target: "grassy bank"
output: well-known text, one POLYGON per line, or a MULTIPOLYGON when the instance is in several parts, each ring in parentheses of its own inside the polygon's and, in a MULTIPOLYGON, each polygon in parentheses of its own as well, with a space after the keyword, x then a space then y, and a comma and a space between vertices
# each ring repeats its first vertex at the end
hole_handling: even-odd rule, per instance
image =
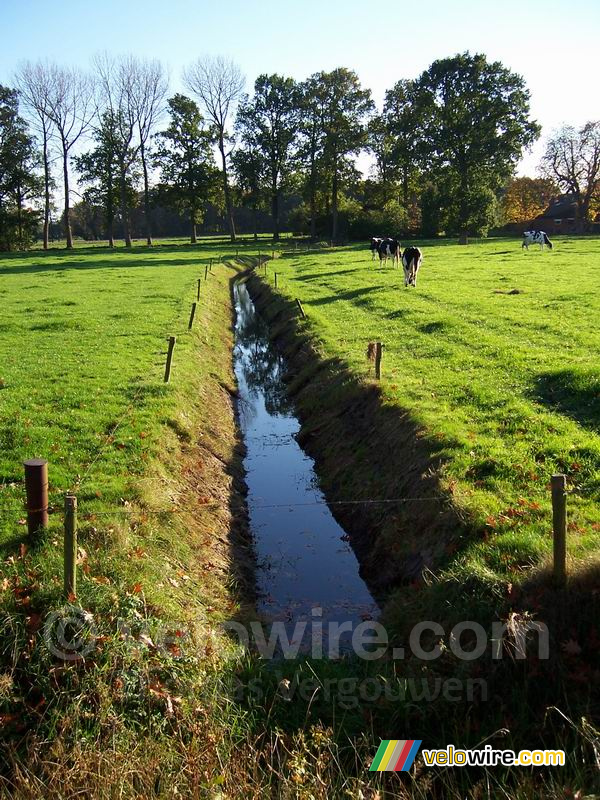
POLYGON ((241 604, 252 599, 252 556, 245 527, 240 447, 234 421, 230 284, 237 270, 218 263, 214 249, 161 246, 148 250, 83 249, 4 257, 0 263, 2 362, 0 366, 0 545, 3 557, 0 585, 1 622, 0 713, 3 756, 0 785, 17 796, 72 796, 80 789, 94 796, 172 796, 173 788, 210 783, 221 771, 216 742, 220 719, 209 711, 218 701, 208 688, 216 682, 220 638, 213 635, 220 620, 236 615, 241 604), (50 527, 31 541, 24 525, 22 459, 39 455, 49 460, 50 527), (76 492, 79 504, 79 580, 77 601, 62 598, 62 497, 67 489, 76 492), (163 384, 166 336, 177 335, 171 383, 163 384), (191 302, 196 299, 197 277, 202 279, 200 300, 193 331, 187 330, 191 302), (206 282, 203 275, 211 257, 215 262, 206 282))
MULTIPOLYGON (((488 697, 454 705, 443 701, 382 714, 375 732, 418 729, 425 740, 476 742, 505 731, 511 746, 563 746, 573 752, 569 782, 591 787, 593 771, 586 774, 581 752, 597 746, 598 695, 592 678, 598 672, 597 619, 600 439, 595 405, 597 329, 597 239, 559 241, 555 252, 523 254, 504 240, 461 249, 443 242, 426 246, 418 291, 404 289, 400 273, 373 266, 366 248, 347 248, 279 258, 252 280, 253 294, 291 364, 287 382, 302 420, 301 441, 317 462, 322 484, 361 559, 368 582, 386 600, 383 620, 396 643, 405 645, 416 621, 435 620, 445 631, 426 643, 440 642, 445 656, 430 664, 404 662, 392 666, 392 674, 407 677, 420 669, 430 679, 484 677, 488 697), (489 634, 493 623, 504 622, 513 635, 536 620, 548 626, 550 658, 539 657, 534 644, 520 663, 509 643, 502 662, 491 659, 491 647, 472 663, 455 659, 451 653, 451 627, 464 620, 478 621, 489 634), (547 574, 552 546, 549 480, 557 470, 569 477, 569 584, 557 591, 547 574), (384 341, 383 381, 376 383, 367 353, 368 342, 384 341), (576 259, 578 280, 575 286, 568 268, 576 259), (307 317, 301 318, 295 300, 300 298, 307 317)), ((539 790, 512 774, 503 787, 527 797, 539 790)), ((547 796, 563 796, 559 787, 547 785, 547 796)), ((462 643, 469 650, 475 643, 466 636, 462 643)))
MULTIPOLYGON (((369 342, 384 342, 383 380, 378 388, 383 406, 418 440, 412 446, 421 452, 420 475, 407 475, 402 462, 406 455, 395 441, 375 459, 358 449, 357 481, 337 489, 350 491, 348 499, 375 496, 379 474, 396 471, 395 496, 411 495, 406 489, 430 484, 451 501, 452 507, 469 525, 486 533, 475 540, 433 538, 391 528, 381 532, 381 546, 387 548, 393 536, 400 563, 419 551, 426 567, 434 567, 459 554, 472 575, 523 580, 550 555, 548 483, 553 472, 566 472, 569 481, 570 551, 574 570, 595 560, 600 542, 600 437, 599 374, 595 364, 600 338, 595 320, 600 312, 598 260, 600 241, 596 239, 570 239, 558 242, 554 252, 523 254, 517 244, 504 240, 463 248, 445 243, 426 245, 418 290, 404 290, 401 271, 374 266, 366 249, 356 247, 277 260, 266 272, 271 286, 275 269, 278 274, 278 296, 291 303, 299 297, 309 318, 300 327, 310 337, 321 361, 352 376, 365 389, 373 386, 373 364, 365 357, 369 342), (362 456, 369 468, 359 469, 362 456)), ((297 384, 312 382, 308 374, 297 384)))

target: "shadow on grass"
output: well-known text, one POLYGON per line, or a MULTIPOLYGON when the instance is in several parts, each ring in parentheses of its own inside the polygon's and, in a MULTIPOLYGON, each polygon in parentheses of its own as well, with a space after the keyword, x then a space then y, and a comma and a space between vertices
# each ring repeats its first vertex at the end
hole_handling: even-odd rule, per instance
POLYGON ((535 400, 572 419, 585 427, 596 431, 600 431, 600 371, 580 371, 573 369, 538 374, 532 395, 535 400))

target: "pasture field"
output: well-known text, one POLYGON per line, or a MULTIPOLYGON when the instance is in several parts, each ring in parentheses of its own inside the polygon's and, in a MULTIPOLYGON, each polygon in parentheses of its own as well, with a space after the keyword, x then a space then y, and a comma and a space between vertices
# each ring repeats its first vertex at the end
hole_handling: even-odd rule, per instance
MULTIPOLYGON (((208 240, 195 247, 171 242, 125 251, 94 247, 4 256, 0 263, 0 789, 22 798, 85 795, 97 797, 368 797, 479 797, 490 784, 499 796, 563 796, 563 775, 492 773, 370 777, 365 769, 380 737, 413 730, 441 746, 450 741, 473 745, 507 726, 518 743, 532 744, 532 730, 569 744, 569 779, 577 789, 588 784, 592 761, 578 758, 595 746, 597 733, 577 721, 592 714, 585 690, 572 706, 548 681, 539 681, 576 722, 567 731, 545 727, 546 711, 529 710, 529 672, 506 702, 465 707, 439 700, 418 707, 410 698, 346 706, 317 692, 282 702, 281 680, 374 679, 383 674, 392 687, 422 672, 422 665, 347 660, 270 664, 238 649, 216 632, 223 619, 247 619, 253 564, 248 541, 239 530, 242 484, 240 449, 232 412, 233 378, 230 283, 242 268, 254 265, 254 245, 241 246, 237 265, 233 246, 208 240), (85 659, 65 665, 42 644, 47 611, 62 607, 62 497, 69 488, 78 494, 80 540, 78 602, 95 623, 95 646, 85 659), (51 516, 48 530, 32 542, 26 536, 21 460, 34 455, 49 459, 51 516), (190 305, 208 259, 223 258, 203 284, 194 330, 187 332, 190 305), (162 383, 167 335, 178 336, 171 383, 162 383), (168 632, 168 647, 156 647, 158 632, 168 632), (256 680, 263 694, 239 692, 256 680)), ((493 608, 550 553, 548 478, 558 468, 570 477, 570 550, 577 563, 593 564, 599 542, 600 445, 596 362, 600 240, 557 240, 555 252, 521 254, 518 242, 492 241, 466 248, 440 243, 424 245, 425 259, 417 290, 404 290, 401 271, 372 265, 367 247, 336 248, 297 255, 291 250, 267 265, 267 281, 278 271, 278 291, 287 299, 301 298, 308 316, 304 324, 325 358, 341 359, 357 384, 372 382, 372 367, 364 356, 368 341, 384 341, 383 404, 408 412, 443 456, 442 484, 454 503, 486 533, 457 552, 449 568, 457 578, 476 575, 490 593, 493 608)), ((455 675, 456 661, 442 661, 437 671, 455 675)), ((413 608, 411 619, 437 619, 413 608)), ((435 612, 449 604, 438 596, 435 612)))
POLYGON ((301 299, 307 315, 306 326, 325 358, 341 359, 358 380, 373 379, 373 368, 366 355, 368 342, 383 341, 383 403, 404 410, 433 444, 442 461, 442 485, 454 503, 484 534, 456 555, 462 576, 479 576, 488 586, 498 582, 518 583, 530 575, 533 567, 546 563, 552 550, 549 481, 553 472, 566 472, 569 483, 569 551, 573 564, 588 566, 596 560, 600 543, 600 327, 600 238, 557 238, 554 250, 522 252, 518 240, 496 239, 463 247, 446 242, 420 242, 424 255, 417 288, 404 288, 402 269, 373 262, 367 245, 282 258, 268 268, 267 279, 273 285, 273 269, 278 272, 278 291, 289 300, 301 299))

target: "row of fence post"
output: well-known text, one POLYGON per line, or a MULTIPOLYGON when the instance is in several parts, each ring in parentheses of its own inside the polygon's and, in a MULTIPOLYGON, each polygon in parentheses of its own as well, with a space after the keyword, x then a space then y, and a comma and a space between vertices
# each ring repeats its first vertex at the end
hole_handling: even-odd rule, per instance
MULTIPOLYGON (((48 461, 37 458, 24 461, 28 532, 31 537, 48 526, 48 461)), ((553 576, 555 584, 559 587, 564 587, 567 576, 566 562, 567 544, 567 480, 565 474, 554 474, 551 479, 551 489, 553 520, 553 576)), ((67 598, 75 596, 77 588, 76 568, 78 547, 77 540, 77 497, 69 492, 64 497, 64 593, 67 598)))

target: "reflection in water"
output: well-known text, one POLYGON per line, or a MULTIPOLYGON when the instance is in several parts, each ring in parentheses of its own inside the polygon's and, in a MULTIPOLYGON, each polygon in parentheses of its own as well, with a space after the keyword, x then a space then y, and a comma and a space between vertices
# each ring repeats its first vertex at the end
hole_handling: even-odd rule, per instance
POLYGON ((271 345, 264 321, 257 315, 244 283, 235 286, 236 322, 235 370, 240 393, 239 416, 247 451, 245 462, 250 522, 260 567, 258 577, 261 612, 271 620, 280 620, 291 625, 300 620, 313 620, 312 608, 322 607, 324 628, 328 622, 351 622, 355 625, 375 615, 377 607, 359 575, 357 560, 342 529, 334 519, 319 489, 313 461, 301 450, 295 438, 300 426, 286 397, 282 377, 284 366, 281 357, 271 345))

